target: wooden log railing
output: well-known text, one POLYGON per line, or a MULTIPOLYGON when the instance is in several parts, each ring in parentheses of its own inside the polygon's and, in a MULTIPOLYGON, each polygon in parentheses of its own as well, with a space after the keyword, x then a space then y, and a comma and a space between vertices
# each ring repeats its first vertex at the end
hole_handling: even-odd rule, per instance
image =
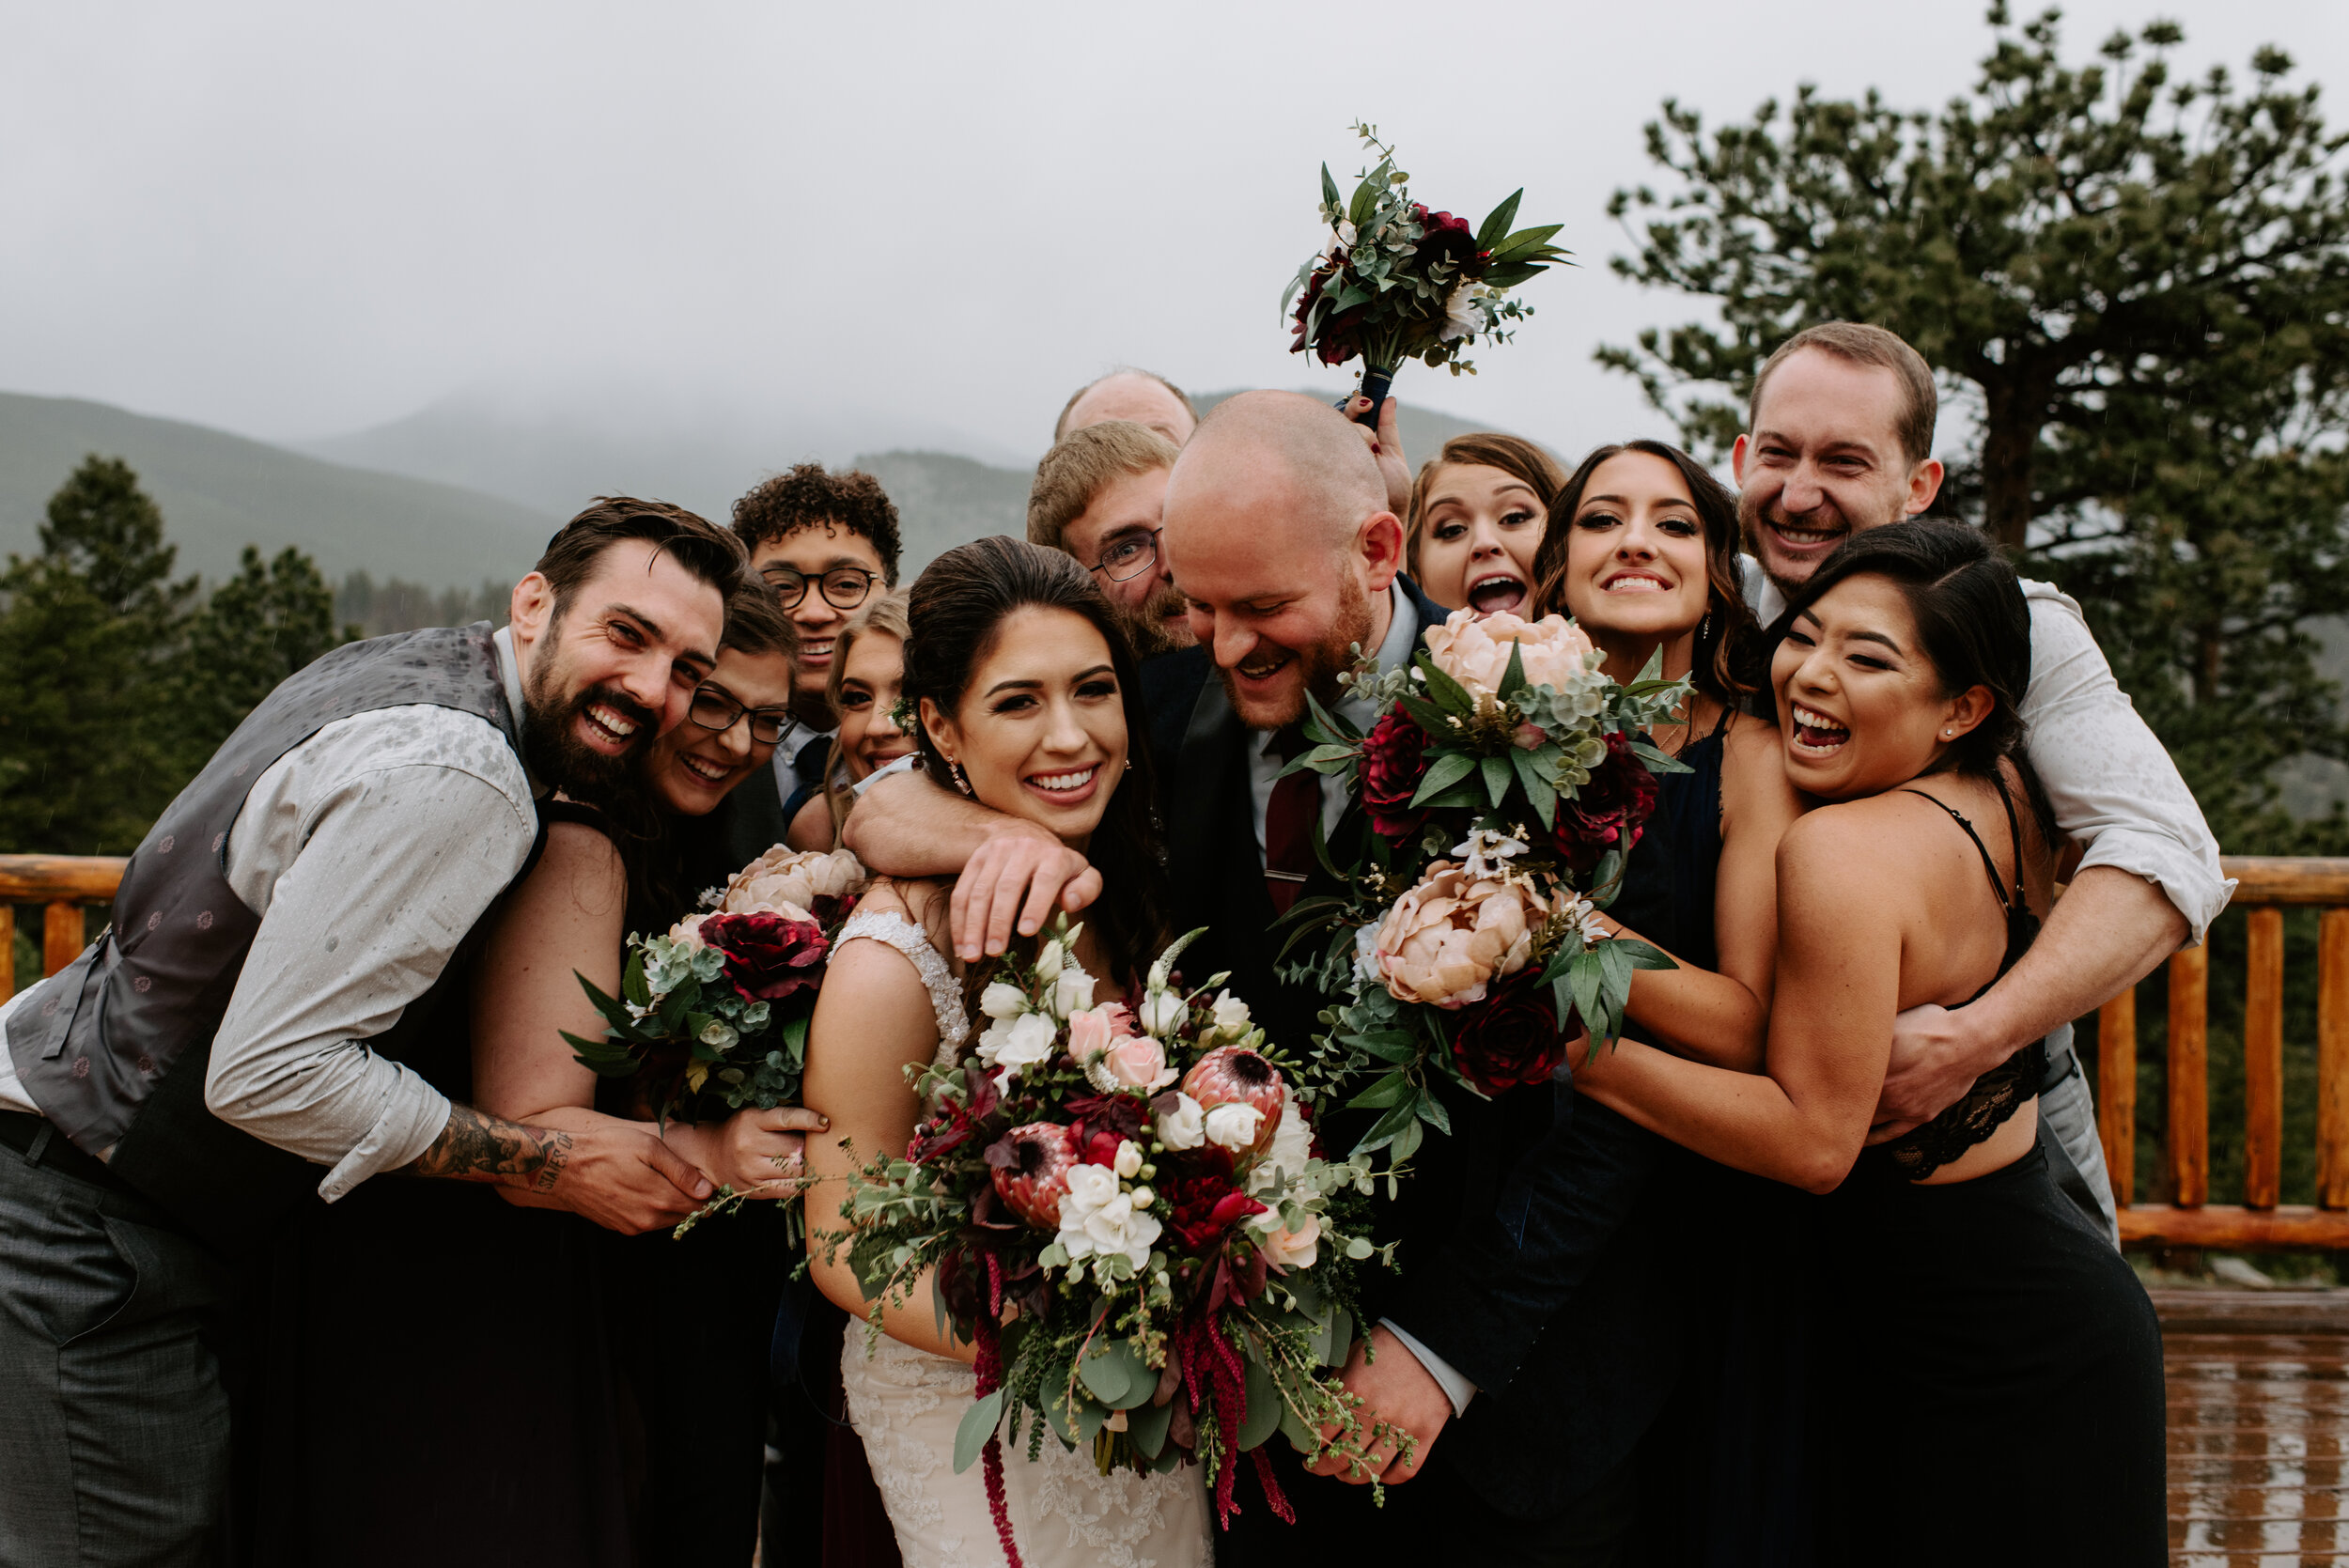
MULTIPOLYGON (((2136 1203, 2137 1032, 2134 989, 2108 1001, 2098 1012, 2098 1124, 2125 1244, 2246 1249, 2349 1249, 2349 859, 2228 858, 2223 867, 2240 882, 2230 908, 2246 910, 2248 929, 2244 1038, 2246 1086, 2245 1188, 2241 1204, 2209 1203, 2207 1022, 2209 1006, 2207 948, 2185 949, 2168 960, 2167 1112, 2162 1201, 2136 1203), (2316 1204, 2280 1203, 2283 1111, 2283 914, 2293 906, 2319 908, 2316 1204)), ((18 905, 43 909, 42 973, 54 973, 82 951, 85 907, 111 902, 125 862, 117 857, 0 856, 0 955, 12 955, 18 905)), ((13 964, 0 961, 0 1001, 13 993, 13 964)))
POLYGON ((39 905, 42 909, 41 973, 46 976, 69 965, 86 945, 84 908, 111 903, 126 862, 122 858, 27 855, 0 855, 0 1001, 13 995, 16 986, 13 959, 18 905, 39 905))
POLYGON ((2167 1095, 2162 1190, 2156 1202, 2136 1203, 2137 1031, 2134 990, 2108 1001, 2098 1012, 2098 1125, 2125 1244, 2248 1249, 2349 1249, 2349 859, 2227 858, 2222 864, 2239 885, 2229 908, 2245 910, 2248 929, 2243 1038, 2245 1084, 2244 1187, 2241 1204, 2209 1203, 2208 949, 2185 949, 2168 960, 2167 1095), (2310 1205, 2282 1204, 2284 911, 2294 906, 2319 909, 2317 1050, 2317 1203, 2310 1205))

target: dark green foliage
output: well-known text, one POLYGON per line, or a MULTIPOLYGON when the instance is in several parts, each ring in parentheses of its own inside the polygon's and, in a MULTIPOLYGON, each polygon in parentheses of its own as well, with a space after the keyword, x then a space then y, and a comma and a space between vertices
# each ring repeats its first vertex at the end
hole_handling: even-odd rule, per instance
POLYGON ((288 547, 265 567, 257 547, 243 549, 240 573, 216 588, 206 605, 189 619, 170 688, 182 773, 191 778, 249 712, 281 682, 329 649, 360 635, 358 628, 334 625, 333 594, 309 557, 288 547))
POLYGON ((257 549, 246 548, 241 571, 196 608, 197 580, 171 581, 177 551, 164 541, 163 517, 124 462, 92 455, 49 503, 39 555, 11 558, 0 583, 0 676, 11 697, 0 709, 0 851, 123 854, 134 847, 150 822, 256 703, 280 680, 349 635, 333 625, 333 597, 309 558, 289 548, 265 567, 257 549))
POLYGON ((1707 134, 1695 113, 1669 101, 1647 140, 1678 189, 1618 191, 1611 210, 1644 220, 1638 254, 1614 263, 1625 276, 1715 301, 1722 324, 1650 332, 1598 357, 1635 375, 1694 444, 1719 452, 1743 426, 1743 401, 1767 351, 1800 327, 1836 318, 1879 322, 1912 342, 1937 372, 1972 447, 1953 455, 1946 507, 1978 517, 2029 574, 2051 579, 2081 600, 2119 677, 2177 759, 2230 851, 2308 849, 2349 841, 2343 821, 2295 827, 2277 807, 2273 765, 2298 753, 2349 756, 2335 691, 2316 675, 2304 624, 2349 609, 2341 540, 2349 466, 2336 435, 2349 423, 2349 210, 2336 166, 2345 138, 2326 130, 2315 87, 2290 85, 2291 59, 2273 47, 2254 52, 2247 89, 2220 68, 2195 81, 2172 80, 2164 56, 2183 35, 2166 22, 2107 39, 2095 64, 2063 63, 2055 11, 2016 28, 2000 4, 1988 12, 1997 36, 1973 92, 1931 114, 1822 98, 1812 87, 1707 134))
POLYGON ((499 627, 506 624, 511 585, 488 579, 472 590, 460 588, 431 589, 396 577, 378 582, 367 570, 359 570, 350 573, 334 595, 334 616, 361 629, 358 634, 370 637, 431 627, 460 626, 485 619, 499 627))

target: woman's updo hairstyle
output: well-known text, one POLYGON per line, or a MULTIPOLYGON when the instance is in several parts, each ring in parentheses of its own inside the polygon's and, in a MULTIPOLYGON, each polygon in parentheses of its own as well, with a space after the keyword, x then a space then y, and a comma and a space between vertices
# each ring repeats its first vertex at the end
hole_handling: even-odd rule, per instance
POLYGON ((1825 560, 1766 634, 1772 649, 1787 635, 1796 618, 1839 583, 1860 575, 1882 577, 1901 592, 1915 623, 1921 650, 1934 667, 1947 696, 1982 686, 1993 696, 1993 709, 1980 723, 1950 743, 1934 771, 1954 770, 1998 780, 2002 760, 2016 768, 2033 813, 2050 843, 2056 835, 2053 813, 2025 752, 2029 734, 2019 707, 2031 674, 2030 614, 2017 575, 1979 529, 1957 522, 1920 518, 1857 532, 1825 560))
POLYGON ((1105 893, 1085 916, 1128 980, 1139 981, 1162 945, 1158 911, 1167 907, 1165 873, 1155 810, 1155 774, 1135 659, 1122 623, 1085 568, 1065 552, 1000 535, 961 545, 940 555, 922 572, 910 589, 902 692, 917 718, 912 732, 925 768, 938 783, 953 788, 950 768, 917 715, 925 698, 945 716, 957 715, 977 667, 993 653, 1008 617, 1024 608, 1061 610, 1081 616, 1098 631, 1109 649, 1127 725, 1129 771, 1110 783, 1114 792, 1088 846, 1088 857, 1103 876, 1105 893))

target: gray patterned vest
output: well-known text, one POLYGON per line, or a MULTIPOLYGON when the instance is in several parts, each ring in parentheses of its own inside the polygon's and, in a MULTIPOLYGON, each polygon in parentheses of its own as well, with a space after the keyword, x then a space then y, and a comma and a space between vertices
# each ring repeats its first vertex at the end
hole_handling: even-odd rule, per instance
MULTIPOLYGON (((205 1085, 212 1042, 260 922, 226 879, 227 836, 256 782, 273 763, 329 723, 366 711, 409 705, 447 706, 489 721, 520 753, 517 716, 510 714, 490 627, 485 621, 467 628, 426 629, 348 644, 330 652, 280 684, 249 716, 162 815, 127 863, 107 929, 69 967, 42 982, 8 1019, 7 1045, 23 1088, 57 1130, 215 1247, 234 1254, 257 1244, 315 1191, 319 1168, 223 1123, 205 1108, 205 1085)), ((443 998, 448 973, 370 1048, 407 1061, 443 998)))

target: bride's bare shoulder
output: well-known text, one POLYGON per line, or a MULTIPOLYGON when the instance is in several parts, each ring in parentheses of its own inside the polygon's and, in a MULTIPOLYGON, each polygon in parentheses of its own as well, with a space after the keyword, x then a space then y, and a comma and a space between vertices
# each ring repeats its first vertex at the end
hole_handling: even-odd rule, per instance
POLYGON ((942 954, 950 953, 949 902, 952 887, 951 881, 934 878, 903 879, 882 877, 875 878, 858 901, 857 912, 894 913, 923 928, 934 947, 942 954))

